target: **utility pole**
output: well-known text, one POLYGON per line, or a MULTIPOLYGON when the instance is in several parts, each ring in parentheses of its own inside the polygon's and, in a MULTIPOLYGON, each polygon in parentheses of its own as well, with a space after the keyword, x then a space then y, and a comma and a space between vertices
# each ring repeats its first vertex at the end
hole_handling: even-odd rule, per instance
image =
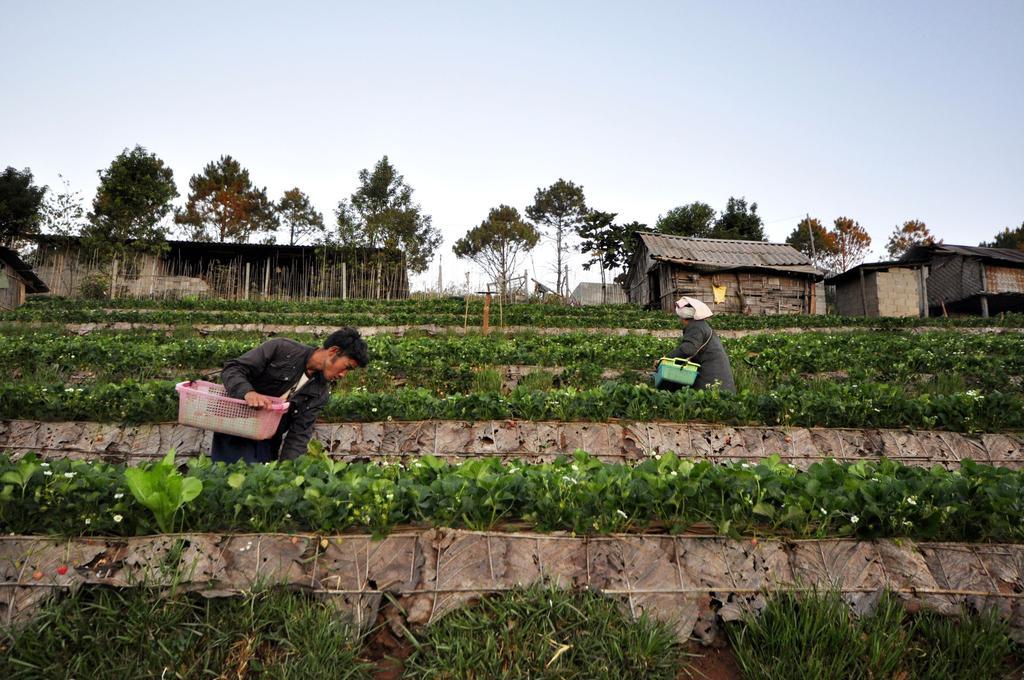
POLYGON ((807 230, 808 228, 812 264, 815 259, 815 249, 813 229, 812 230, 811 222, 809 217, 809 213, 805 213, 805 220, 807 224, 807 230))

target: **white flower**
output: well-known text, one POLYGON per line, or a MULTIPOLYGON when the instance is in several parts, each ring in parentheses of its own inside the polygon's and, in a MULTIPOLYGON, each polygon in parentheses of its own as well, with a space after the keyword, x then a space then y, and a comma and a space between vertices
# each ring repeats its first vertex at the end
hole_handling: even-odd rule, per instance
POLYGON ((52 471, 48 470, 44 470, 43 474, 46 476, 52 476, 52 471))
POLYGON ((68 479, 72 479, 75 475, 77 473, 73 472, 64 472, 63 476, 68 479))
POLYGON ((820 511, 823 515, 827 515, 828 513, 826 509, 824 508, 820 508, 820 511))
POLYGON ((916 498, 915 496, 911 496, 906 499, 906 500, 908 504, 912 506, 916 506, 917 502, 916 498))
POLYGON ((91 524, 91 520, 90 518, 86 518, 84 521, 85 525, 87 525, 87 526, 91 524))
POLYGON ((860 518, 856 515, 852 515, 854 516, 851 516, 850 520, 852 524, 857 524, 860 520, 860 518))
POLYGON ((628 516, 625 512, 620 509, 616 511, 620 516, 624 518, 628 518, 628 516))
POLYGON ((114 497, 115 500, 119 500, 119 499, 123 498, 124 494, 125 493, 119 492, 117 493, 115 493, 113 497, 114 497))
POLYGON ((751 466, 747 463, 742 461, 741 466, 744 469, 749 469, 751 466))
POLYGON ((120 523, 123 519, 123 516, 119 514, 115 514, 113 517, 113 521, 116 523, 120 523))
POLYGON ((39 465, 42 465, 40 466, 46 468, 50 467, 50 464, 47 462, 43 462, 39 465))

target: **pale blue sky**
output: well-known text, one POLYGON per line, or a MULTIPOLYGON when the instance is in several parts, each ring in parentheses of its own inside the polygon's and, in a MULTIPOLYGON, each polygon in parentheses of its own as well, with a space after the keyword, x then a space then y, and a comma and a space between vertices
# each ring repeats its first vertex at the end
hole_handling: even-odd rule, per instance
MULTIPOLYGON (((1024 217, 1024 0, 981 2, 439 2, 354 4, 337 2, 60 2, 1 0, 0 37, 6 64, 0 73, 0 166, 31 167, 40 182, 58 187, 58 172, 91 200, 97 172, 125 147, 142 144, 170 163, 184 201, 189 177, 222 153, 237 157, 275 198, 295 184, 308 193, 330 221, 336 202, 354 191, 358 171, 388 153, 444 234, 444 277, 452 281, 468 268, 451 254, 451 244, 498 203, 527 206, 536 188, 563 177, 584 185, 590 205, 650 224, 672 206, 700 199, 720 209, 731 194, 758 202, 771 240, 782 240, 805 212, 828 223, 841 214, 856 218, 872 234, 877 255, 895 223, 921 218, 946 242, 975 244, 1024 217)), ((544 280, 550 247, 533 257, 544 280)), ((417 281, 436 281, 436 268, 417 281)))

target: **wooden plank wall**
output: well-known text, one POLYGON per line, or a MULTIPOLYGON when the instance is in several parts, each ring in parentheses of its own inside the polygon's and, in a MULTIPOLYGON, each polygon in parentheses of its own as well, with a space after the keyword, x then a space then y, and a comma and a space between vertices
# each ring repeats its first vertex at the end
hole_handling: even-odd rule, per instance
POLYGON ((675 292, 665 298, 668 306, 662 305, 663 309, 670 311, 675 299, 685 295, 705 301, 716 313, 737 313, 753 315, 795 314, 810 313, 813 283, 806 279, 779 273, 745 272, 703 273, 674 266, 671 272, 671 286, 667 289, 675 292), (715 305, 712 286, 726 286, 726 296, 724 302, 715 305))

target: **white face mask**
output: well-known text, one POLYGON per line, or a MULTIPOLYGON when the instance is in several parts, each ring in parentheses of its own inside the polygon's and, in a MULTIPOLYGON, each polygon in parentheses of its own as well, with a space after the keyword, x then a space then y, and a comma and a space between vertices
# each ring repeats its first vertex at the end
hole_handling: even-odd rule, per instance
POLYGON ((677 316, 682 319, 693 320, 695 313, 695 309, 689 305, 685 305, 681 307, 677 305, 675 309, 677 316))

